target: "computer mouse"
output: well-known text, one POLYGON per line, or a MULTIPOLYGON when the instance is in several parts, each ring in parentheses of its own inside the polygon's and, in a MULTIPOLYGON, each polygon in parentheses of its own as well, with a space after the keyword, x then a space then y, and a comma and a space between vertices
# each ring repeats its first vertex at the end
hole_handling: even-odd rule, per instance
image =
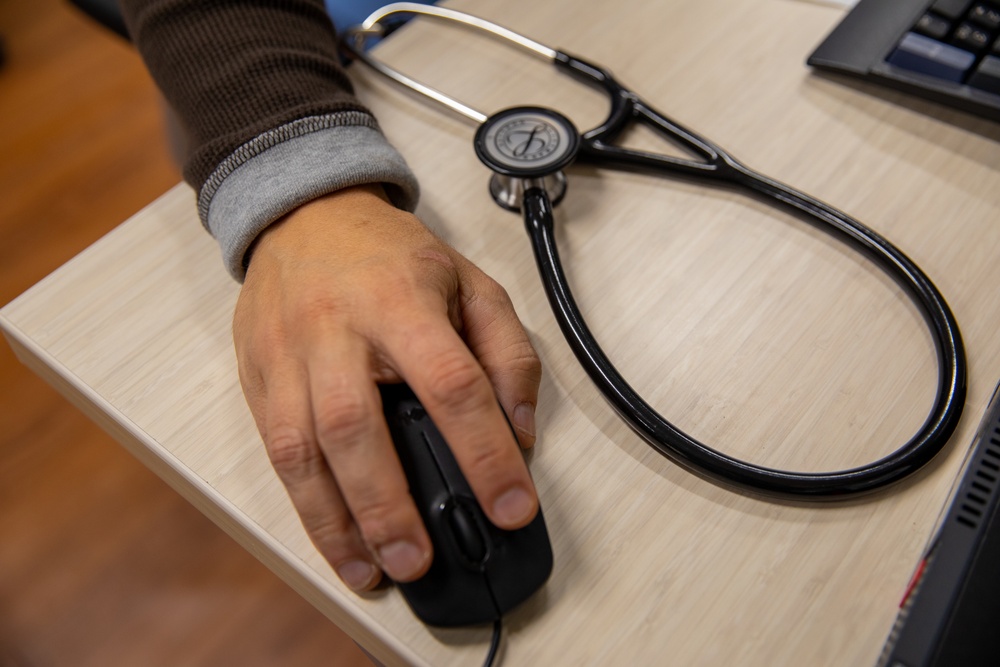
POLYGON ((476 500, 448 445, 411 389, 406 384, 380 385, 385 417, 414 499, 432 541, 434 553, 430 570, 420 580, 397 584, 415 615, 429 625, 447 627, 471 625, 493 622, 527 599, 545 583, 553 568, 552 550, 541 510, 529 525, 513 531, 499 529, 490 522, 476 500))

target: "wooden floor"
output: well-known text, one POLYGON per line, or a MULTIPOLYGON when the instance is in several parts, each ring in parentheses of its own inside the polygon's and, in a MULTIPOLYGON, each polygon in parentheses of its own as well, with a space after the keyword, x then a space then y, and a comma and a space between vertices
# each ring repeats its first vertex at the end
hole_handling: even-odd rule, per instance
MULTIPOLYGON (((348 638, 53 391, 16 361, 6 344, 0 343, 0 667, 221 666, 368 665, 367 661, 348 638)), ((167 148, 160 101, 138 58, 125 44, 86 21, 60 0, 0 0, 0 33, 7 59, 0 71, 0 304, 7 302, 180 180, 167 148)))

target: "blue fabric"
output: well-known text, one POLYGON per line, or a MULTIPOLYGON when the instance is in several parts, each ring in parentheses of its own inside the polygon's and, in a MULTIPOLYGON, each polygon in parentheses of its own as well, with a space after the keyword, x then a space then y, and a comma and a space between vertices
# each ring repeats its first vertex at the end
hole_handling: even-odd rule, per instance
MULTIPOLYGON (((325 0, 327 10, 333 20, 335 26, 339 32, 361 23, 375 10, 392 2, 392 0, 325 0)), ((410 0, 422 4, 435 4, 434 0, 410 0)))

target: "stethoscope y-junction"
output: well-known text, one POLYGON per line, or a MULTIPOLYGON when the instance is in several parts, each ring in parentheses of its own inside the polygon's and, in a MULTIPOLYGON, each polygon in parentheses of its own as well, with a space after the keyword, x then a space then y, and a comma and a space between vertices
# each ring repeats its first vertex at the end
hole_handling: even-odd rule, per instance
POLYGON ((479 124, 474 143, 477 157, 493 171, 489 189, 499 205, 523 214, 545 290, 560 327, 582 366, 620 416, 653 447, 683 466, 720 481, 754 491, 801 498, 830 499, 870 491, 895 482, 926 464, 945 444, 958 423, 964 403, 967 371, 963 346, 956 320, 939 291, 919 268, 885 238, 845 214, 805 194, 747 168, 717 145, 673 122, 616 81, 607 70, 541 44, 488 21, 446 8, 410 3, 394 3, 374 12, 363 24, 345 33, 345 42, 352 55, 392 79, 440 103, 479 124), (928 322, 938 358, 938 382, 934 404, 924 424, 910 440, 886 457, 863 466, 835 472, 799 473, 762 467, 738 460, 700 443, 668 422, 634 391, 610 361, 589 330, 568 285, 556 245, 552 209, 566 193, 566 180, 562 170, 577 162, 699 179, 743 189, 780 208, 792 210, 864 255, 903 287, 928 322), (395 14, 419 14, 457 22, 508 41, 554 64, 557 68, 603 90, 611 100, 611 111, 602 125, 581 134, 565 116, 553 110, 537 107, 515 107, 487 116, 383 64, 364 51, 366 37, 380 34, 383 20, 395 14), (701 161, 623 148, 612 143, 627 128, 639 122, 700 157, 701 161))

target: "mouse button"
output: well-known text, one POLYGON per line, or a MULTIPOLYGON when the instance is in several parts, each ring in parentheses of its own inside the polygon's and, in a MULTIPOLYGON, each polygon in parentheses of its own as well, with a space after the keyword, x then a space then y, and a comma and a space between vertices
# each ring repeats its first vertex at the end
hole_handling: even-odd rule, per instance
POLYGON ((490 555, 489 538, 475 509, 469 506, 470 502, 460 499, 451 503, 447 509, 447 522, 452 537, 467 566, 476 569, 481 569, 490 555))
POLYGON ((433 458, 425 448, 397 448, 397 453, 406 476, 409 491, 422 514, 429 510, 438 507, 446 501, 450 494, 447 485, 442 478, 433 458))
POLYGON ((472 491, 450 447, 444 437, 429 418, 428 421, 432 426, 424 431, 425 443, 438 468, 440 474, 453 494, 460 495, 473 496, 472 491))
POLYGON ((553 552, 542 514, 540 510, 534 520, 525 527, 512 531, 493 529, 492 554, 486 564, 484 573, 493 593, 498 610, 502 614, 514 608, 527 599, 547 581, 551 574, 554 563, 553 552))

